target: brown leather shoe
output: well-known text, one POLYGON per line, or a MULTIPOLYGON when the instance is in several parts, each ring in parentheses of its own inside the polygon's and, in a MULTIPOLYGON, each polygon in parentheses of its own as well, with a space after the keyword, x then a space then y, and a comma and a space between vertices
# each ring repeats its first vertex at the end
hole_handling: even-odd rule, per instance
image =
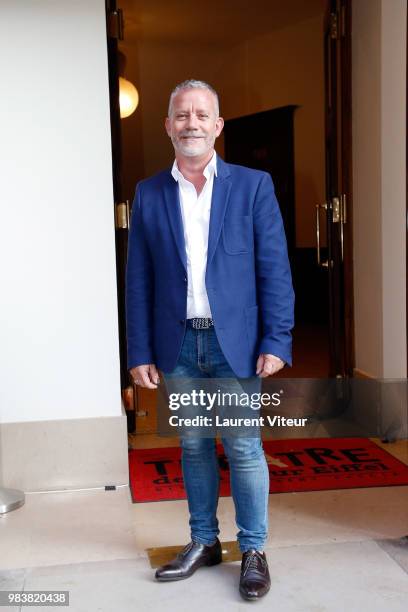
POLYGON ((216 541, 212 546, 208 546, 192 541, 184 547, 184 549, 169 563, 157 569, 154 577, 159 581, 171 581, 189 578, 200 566, 211 566, 221 563, 222 559, 222 550, 218 537, 216 541))
POLYGON ((255 550, 249 550, 244 553, 242 558, 239 590, 242 597, 247 600, 255 600, 260 598, 266 594, 270 588, 270 577, 265 553, 261 553, 255 550))

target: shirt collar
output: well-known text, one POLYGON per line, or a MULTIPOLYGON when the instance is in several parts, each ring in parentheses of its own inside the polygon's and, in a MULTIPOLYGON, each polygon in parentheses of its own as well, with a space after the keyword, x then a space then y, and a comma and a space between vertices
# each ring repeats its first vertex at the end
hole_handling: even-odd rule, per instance
MULTIPOLYGON (((212 157, 204 169, 203 174, 208 180, 212 173, 217 177, 217 156, 215 150, 212 157)), ((178 181, 180 177, 184 178, 178 167, 177 161, 175 158, 172 168, 171 173, 174 179, 178 181)))

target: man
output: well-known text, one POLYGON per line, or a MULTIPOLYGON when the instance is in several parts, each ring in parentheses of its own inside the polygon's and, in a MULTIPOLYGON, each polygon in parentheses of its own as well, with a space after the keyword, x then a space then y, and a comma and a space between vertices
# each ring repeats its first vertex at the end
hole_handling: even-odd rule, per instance
MULTIPOLYGON (((291 364, 291 334, 294 299, 283 225, 271 178, 264 172, 226 163, 214 152, 214 142, 223 129, 223 120, 219 115, 218 95, 211 86, 201 81, 189 80, 178 85, 171 94, 165 127, 174 147, 175 159, 172 167, 138 184, 132 210, 126 284, 128 367, 135 383, 146 388, 157 388, 160 368, 166 381, 175 381, 178 377, 247 378, 258 376, 258 380, 278 372, 286 363, 291 364)), ((264 547, 267 538, 269 475, 260 437, 223 437, 224 449, 230 465, 232 495, 235 503, 239 543, 242 554, 240 593, 246 599, 259 599, 271 588, 264 547)), ((199 566, 221 563, 218 522, 216 516, 219 478, 214 439, 191 436, 181 438, 183 475, 190 513, 191 541, 173 561, 157 570, 156 577, 160 582, 190 577, 199 566)))

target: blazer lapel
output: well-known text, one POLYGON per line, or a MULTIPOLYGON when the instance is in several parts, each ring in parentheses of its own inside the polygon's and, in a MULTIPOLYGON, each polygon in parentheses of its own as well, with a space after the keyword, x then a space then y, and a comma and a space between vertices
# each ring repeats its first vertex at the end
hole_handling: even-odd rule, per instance
POLYGON ((179 197, 178 183, 173 178, 169 170, 168 178, 165 182, 163 189, 169 222, 181 261, 186 271, 187 271, 187 262, 183 226, 179 197))
POLYGON ((217 155, 217 176, 214 176, 213 189, 211 207, 209 229, 207 261, 207 270, 216 249, 219 240, 228 201, 230 195, 231 187, 230 173, 227 164, 217 155))

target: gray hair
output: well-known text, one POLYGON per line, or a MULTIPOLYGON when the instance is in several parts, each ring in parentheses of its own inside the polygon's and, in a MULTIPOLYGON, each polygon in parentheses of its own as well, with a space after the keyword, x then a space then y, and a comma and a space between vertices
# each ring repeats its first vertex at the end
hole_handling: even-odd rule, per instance
POLYGON ((218 95, 215 89, 210 85, 204 81, 192 79, 188 79, 177 85, 176 86, 171 93, 169 103, 168 112, 168 116, 170 116, 174 97, 181 91, 189 89, 206 89, 212 93, 215 99, 215 105, 216 117, 220 116, 219 115, 219 100, 218 95))

